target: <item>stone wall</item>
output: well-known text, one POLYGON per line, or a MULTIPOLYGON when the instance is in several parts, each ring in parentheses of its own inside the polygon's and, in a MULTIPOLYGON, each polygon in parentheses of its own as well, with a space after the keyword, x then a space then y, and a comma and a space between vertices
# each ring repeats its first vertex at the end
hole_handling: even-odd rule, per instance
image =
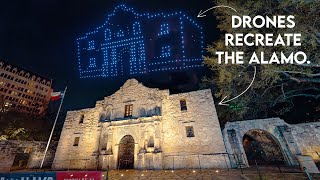
POLYGON ((0 172, 5 172, 10 171, 10 169, 14 161, 15 156, 16 152, 16 148, 14 148, 8 143, 10 142, 5 141, 1 141, 0 148, 0 172))
POLYGON ((320 122, 317 122, 313 123, 305 123, 293 125, 291 126, 292 130, 292 134, 297 144, 302 155, 307 155, 311 156, 314 161, 318 163, 320 162, 320 122))
POLYGON ((54 162, 52 166, 55 169, 70 169, 68 168, 77 169, 95 169, 98 160, 97 157, 100 132, 101 130, 99 122, 100 113, 99 113, 98 109, 93 108, 91 109, 86 109, 78 111, 69 111, 66 117, 55 156, 54 162), (76 138, 80 138, 77 147, 74 143, 76 138), (83 116, 83 120, 81 123, 81 116, 83 116))
MULTIPOLYGON (((3 172, 19 169, 34 169, 39 168, 43 157, 46 145, 46 142, 26 141, 19 141, 12 140, 8 141, 0 141, 0 171, 3 172)), ((56 147, 58 142, 52 142, 47 152, 43 167, 46 168, 51 167, 54 157, 56 147)))
POLYGON ((187 167, 194 168, 198 168, 199 166, 199 160, 203 154, 219 154, 211 157, 207 155, 202 162, 209 161, 209 163, 205 163, 202 166, 207 168, 212 167, 225 167, 226 165, 225 161, 220 161, 216 159, 223 159, 223 156, 218 153, 226 153, 222 137, 219 123, 212 96, 210 89, 191 92, 171 95, 167 98, 163 100, 163 142, 162 147, 164 154, 164 167, 167 168, 173 166, 173 161, 175 167, 183 168, 187 167), (192 126, 194 130, 194 137, 187 137, 186 132, 186 127, 189 127, 192 126), (187 111, 181 111, 180 104, 180 100, 185 100, 187 105, 187 111), (172 160, 174 156, 175 160, 172 160))

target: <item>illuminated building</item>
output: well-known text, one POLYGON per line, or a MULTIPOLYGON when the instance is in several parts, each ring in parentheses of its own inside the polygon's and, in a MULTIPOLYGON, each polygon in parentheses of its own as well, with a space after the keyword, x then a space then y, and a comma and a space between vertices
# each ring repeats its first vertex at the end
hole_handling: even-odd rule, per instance
POLYGON ((162 90, 146 87, 134 79, 130 79, 115 93, 97 102, 95 107, 68 112, 65 121, 52 166, 53 169, 79 169, 83 170, 90 169, 133 169, 151 170, 168 169, 172 172, 177 169, 236 168, 255 167, 258 161, 261 166, 269 164, 273 166, 279 165, 308 167, 308 172, 320 173, 315 163, 319 163, 320 145, 320 122, 293 124, 288 124, 280 118, 259 119, 227 122, 222 130, 221 130, 211 90, 207 89, 176 94, 171 94, 169 90, 162 90))
POLYGON ((139 13, 124 5, 119 5, 108 15, 104 24, 92 31, 77 39, 76 43, 78 50, 77 54, 78 58, 78 65, 81 78, 100 77, 131 76, 148 73, 163 71, 179 71, 190 68, 200 67, 203 61, 202 56, 204 48, 204 40, 202 28, 199 24, 182 12, 166 13, 139 13))
POLYGON ((97 102, 95 107, 91 108, 68 112, 66 118, 57 149, 52 168, 57 169, 105 169, 109 166, 112 169, 128 169, 132 168, 139 169, 165 169, 198 168, 226 168, 226 163, 224 155, 220 153, 226 152, 219 123, 210 89, 189 92, 177 94, 170 94, 169 90, 162 90, 146 87, 134 79, 129 79, 118 91, 102 100, 97 102))
POLYGON ((45 110, 50 99, 50 94, 52 91, 51 84, 51 80, 41 76, 37 74, 15 66, 8 63, 0 60, 0 97, 4 107, 0 108, 3 110, 15 109, 14 110, 26 112, 34 114, 41 114, 45 110))

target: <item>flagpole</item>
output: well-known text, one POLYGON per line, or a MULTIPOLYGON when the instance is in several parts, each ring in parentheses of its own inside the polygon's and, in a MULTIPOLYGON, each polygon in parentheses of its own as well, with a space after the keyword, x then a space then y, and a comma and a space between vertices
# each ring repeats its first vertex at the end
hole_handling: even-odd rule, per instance
POLYGON ((53 125, 49 139, 47 143, 47 144, 44 154, 40 167, 40 169, 42 168, 46 155, 47 152, 50 144, 50 142, 52 138, 53 133, 55 128, 58 117, 62 106, 65 95, 67 89, 67 85, 64 91, 63 96, 64 97, 62 97, 58 111, 53 125))

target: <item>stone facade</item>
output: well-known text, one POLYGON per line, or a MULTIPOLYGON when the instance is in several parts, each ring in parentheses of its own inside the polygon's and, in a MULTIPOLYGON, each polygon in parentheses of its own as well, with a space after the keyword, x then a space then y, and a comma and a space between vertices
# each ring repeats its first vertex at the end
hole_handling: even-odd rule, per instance
POLYGON ((211 90, 201 90, 192 92, 177 94, 170 94, 169 90, 162 90, 149 88, 144 86, 135 79, 129 79, 118 91, 101 101, 97 101, 96 106, 92 108, 75 111, 68 111, 57 149, 53 165, 53 169, 104 169, 108 167, 115 170, 121 166, 119 155, 128 150, 121 148, 124 137, 132 137, 134 141, 131 151, 133 155, 133 164, 135 169, 168 169, 191 168, 224 168, 228 162, 228 158, 222 153, 226 152, 214 103, 212 96, 211 90), (126 112, 129 112, 130 117, 125 117, 126 112))
MULTIPOLYGON (((0 141, 0 172, 4 172, 12 170, 25 169, 35 169, 39 168, 43 157, 46 145, 46 142, 26 141, 21 141, 11 140, 9 141, 0 141)), ((50 167, 53 161, 56 145, 57 147, 57 142, 53 142, 50 146, 45 159, 43 167, 47 168, 50 167)))
POLYGON ((320 161, 320 122, 317 122, 313 123, 304 123, 290 126, 292 127, 292 134, 294 137, 301 153, 303 155, 307 155, 311 156, 314 160, 315 161, 319 163, 320 161))
POLYGON ((170 94, 169 90, 161 90, 146 87, 134 79, 129 79, 116 93, 96 102, 96 107, 74 111, 68 111, 52 167, 56 169, 107 169, 131 168, 140 169, 185 169, 208 168, 226 168, 227 166, 232 168, 249 167, 252 160, 247 157, 244 136, 251 138, 256 142, 261 141, 260 148, 271 157, 279 156, 282 163, 288 166, 299 166, 307 168, 310 172, 318 173, 315 163, 320 162, 320 123, 307 123, 291 125, 279 118, 260 119, 232 122, 226 123, 225 128, 221 131, 211 91, 207 89, 185 93, 175 94, 170 94), (269 144, 278 149, 267 149, 269 144))

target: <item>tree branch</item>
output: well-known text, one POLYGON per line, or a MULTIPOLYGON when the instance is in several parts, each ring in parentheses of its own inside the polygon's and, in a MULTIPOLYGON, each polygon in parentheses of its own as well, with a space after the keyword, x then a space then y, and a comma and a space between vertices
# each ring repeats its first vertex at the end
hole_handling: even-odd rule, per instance
POLYGON ((274 72, 283 73, 298 74, 300 74, 305 75, 309 77, 313 77, 320 76, 320 73, 313 74, 301 72, 299 71, 276 71, 274 72))
POLYGON ((283 85, 274 85, 276 86, 271 86, 265 89, 261 96, 262 98, 265 94, 269 89, 282 86, 283 85))
POLYGON ((295 97, 299 97, 303 96, 306 97, 310 97, 316 99, 320 98, 320 94, 303 93, 301 92, 312 91, 320 91, 320 89, 319 88, 311 87, 309 88, 307 88, 298 90, 294 90, 287 92, 286 93, 281 95, 277 97, 275 101, 274 101, 272 106, 274 106, 278 103, 280 99, 289 99, 295 97), (296 93, 298 94, 295 94, 296 93))
POLYGON ((302 93, 304 94, 297 94, 290 96, 288 96, 284 99, 289 99, 289 98, 301 96, 306 97, 310 97, 316 99, 320 98, 320 94, 316 95, 310 94, 306 94, 302 93))
POLYGON ((294 77, 283 71, 282 73, 287 77, 290 79, 299 83, 320 83, 320 78, 300 78, 294 77))
POLYGON ((320 68, 320 64, 311 63, 309 64, 296 64, 294 65, 300 66, 314 68, 320 68))

